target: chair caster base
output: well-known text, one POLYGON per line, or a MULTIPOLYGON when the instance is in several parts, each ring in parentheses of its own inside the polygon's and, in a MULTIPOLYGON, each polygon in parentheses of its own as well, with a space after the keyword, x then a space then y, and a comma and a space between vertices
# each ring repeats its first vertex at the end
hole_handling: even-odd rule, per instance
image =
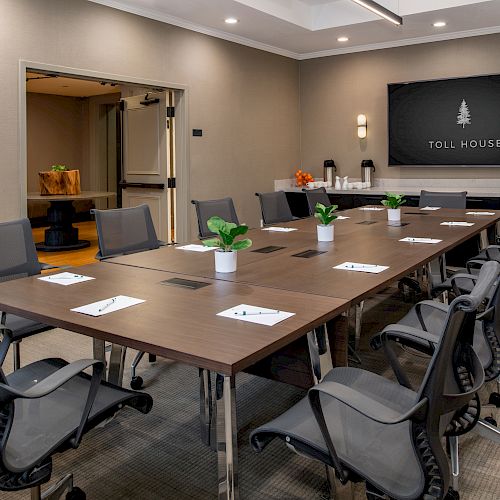
POLYGON ((458 500, 460 499, 460 495, 459 492, 451 488, 450 487, 446 496, 445 495, 445 500, 458 500))
POLYGON ((66 494, 66 500, 86 500, 86 495, 84 491, 77 487, 74 487, 73 489, 66 494))
POLYGON ((130 387, 134 390, 139 390, 141 389, 143 385, 143 381, 142 377, 138 376, 131 378, 130 387))
POLYGON ((498 426, 497 422, 493 417, 489 416, 488 416, 484 418, 484 421, 488 423, 493 426, 497 427, 498 426))
POLYGON ((489 404, 496 406, 498 408, 500 408, 500 394, 496 392, 494 392, 490 394, 489 399, 489 404))

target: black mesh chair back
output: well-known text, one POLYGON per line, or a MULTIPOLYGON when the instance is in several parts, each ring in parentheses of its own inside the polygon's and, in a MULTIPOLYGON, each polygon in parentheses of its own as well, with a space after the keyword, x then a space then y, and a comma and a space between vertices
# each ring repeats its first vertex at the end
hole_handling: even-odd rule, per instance
POLYGON ((36 250, 32 235, 31 225, 27 218, 0 223, 0 281, 4 281, 39 274, 42 268, 37 256, 36 250))
POLYGON ((259 199, 261 208, 263 224, 267 225, 284 222, 288 222, 294 220, 294 218, 292 214, 284 191, 275 191, 277 192, 261 193, 256 193, 256 195, 259 199))
POLYGON ((419 202, 419 207, 424 207, 429 206, 447 208, 466 209, 466 199, 467 193, 466 191, 460 192, 434 192, 422 190, 421 191, 419 202))
POLYGON ((198 223, 199 235, 200 239, 208 238, 214 236, 214 233, 208 229, 207 222, 212 216, 217 216, 223 219, 227 222, 231 222, 239 225, 239 221, 237 216, 232 198, 228 197, 221 199, 200 201, 198 200, 192 200, 191 203, 195 205, 198 223))
POLYGON ((92 212, 95 216, 98 237, 99 251, 95 258, 102 259, 109 258, 109 257, 148 250, 157 249, 161 244, 157 237, 154 227, 149 208, 145 203, 136 207, 105 210, 93 210, 92 212))
POLYGON ((314 215, 315 211, 316 204, 320 203, 326 206, 331 206, 331 203, 325 188, 321 187, 316 189, 303 189, 304 193, 305 192, 309 210, 309 215, 314 215))

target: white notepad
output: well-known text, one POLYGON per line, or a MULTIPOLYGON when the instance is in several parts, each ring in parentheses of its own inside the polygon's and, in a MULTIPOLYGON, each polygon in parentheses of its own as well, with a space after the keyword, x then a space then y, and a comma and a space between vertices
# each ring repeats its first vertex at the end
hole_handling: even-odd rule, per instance
POLYGON ((471 212, 466 212, 466 215, 479 215, 492 216, 496 214, 495 212, 489 212, 483 211, 485 212, 481 212, 469 211, 471 212))
POLYGON ((181 250, 184 250, 198 252, 204 252, 211 251, 216 249, 216 247, 210 247, 202 245, 196 244, 186 244, 188 245, 178 246, 174 247, 181 250))
POLYGON ((48 282, 55 283, 65 286, 92 280, 96 278, 92 277, 66 272, 49 275, 38 278, 40 280, 48 282))
POLYGON ((381 207, 360 207, 359 210, 368 211, 381 211, 386 209, 382 207, 381 207))
POLYGON ((245 304, 241 304, 218 313, 217 316, 219 316, 268 326, 272 326, 295 315, 294 313, 261 307, 253 306, 245 304))
POLYGON ((450 221, 448 222, 444 222, 440 223, 440 225, 447 226, 464 226, 466 227, 474 225, 476 223, 472 223, 463 221, 450 221))
POLYGON ((441 207, 437 207, 428 206, 421 208, 420 209, 420 210, 429 211, 433 211, 441 209, 441 207))
POLYGON ((272 226, 270 227, 262 228, 263 231, 285 232, 297 231, 297 228, 281 227, 276 226, 272 226))
POLYGON ((71 309, 71 311, 97 317, 132 306, 145 302, 145 300, 121 295, 112 297, 89 304, 71 309))
POLYGON ((348 219, 351 217, 346 216, 342 216, 340 215, 334 220, 339 220, 348 219))
POLYGON ((334 269, 353 271, 372 273, 376 274, 381 272, 389 268, 389 266, 370 264, 351 262, 345 262, 334 267, 334 269))
POLYGON ((436 244, 441 242, 443 240, 439 239, 425 238, 409 237, 405 237, 405 238, 398 240, 402 242, 419 243, 436 244))

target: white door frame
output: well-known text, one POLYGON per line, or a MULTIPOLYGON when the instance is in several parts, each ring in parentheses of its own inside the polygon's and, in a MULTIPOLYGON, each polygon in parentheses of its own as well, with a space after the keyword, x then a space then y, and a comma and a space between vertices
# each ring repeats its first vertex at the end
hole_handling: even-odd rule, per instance
POLYGON ((67 67, 26 60, 19 60, 19 167, 21 206, 21 217, 27 217, 27 120, 26 97, 26 72, 30 69, 64 74, 69 76, 89 78, 97 80, 107 80, 120 83, 137 85, 174 91, 176 95, 176 174, 177 184, 176 207, 177 241, 185 241, 189 239, 190 231, 189 203, 190 181, 189 170, 190 166, 189 147, 189 120, 188 116, 189 90, 187 85, 163 81, 151 80, 122 75, 104 73, 87 69, 67 67))

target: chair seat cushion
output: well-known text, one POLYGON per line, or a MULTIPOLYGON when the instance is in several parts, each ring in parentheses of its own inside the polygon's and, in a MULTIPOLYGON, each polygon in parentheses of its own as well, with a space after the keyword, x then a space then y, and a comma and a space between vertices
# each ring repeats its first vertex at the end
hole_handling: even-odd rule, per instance
POLYGON ((6 322, 5 326, 13 332, 13 336, 14 340, 25 337, 51 329, 52 327, 44 324, 11 314, 7 314, 6 318, 6 322))
MULTIPOLYGON (((55 452, 68 448, 68 441, 75 433, 79 426, 89 390, 91 377, 84 372, 75 377, 47 396, 37 399, 17 399, 14 404, 14 419, 5 450, 5 464, 15 473, 29 468, 55 452)), ((89 417, 89 421, 86 432, 113 414, 123 405, 129 405, 147 414, 153 404, 149 395, 123 389, 102 381, 89 417)), ((21 368, 7 376, 8 384, 23 392, 67 364, 63 359, 44 359, 21 368)))
MULTIPOLYGON (((393 497, 416 498, 422 493, 424 486, 424 478, 418 458, 415 453, 411 437, 411 424, 407 422, 393 425, 386 425, 373 421, 335 399, 321 395, 321 403, 331 437, 340 460, 346 467, 387 493, 393 497)), ((252 432, 251 441, 255 449, 260 451, 272 440, 277 437, 283 439, 299 453, 332 465, 327 448, 310 406, 308 398, 304 399, 275 419, 252 432)), ((334 369, 325 377, 325 381, 333 381, 347 386, 396 411, 404 413, 414 405, 417 399, 416 393, 376 374, 355 368, 343 367, 334 369)))

